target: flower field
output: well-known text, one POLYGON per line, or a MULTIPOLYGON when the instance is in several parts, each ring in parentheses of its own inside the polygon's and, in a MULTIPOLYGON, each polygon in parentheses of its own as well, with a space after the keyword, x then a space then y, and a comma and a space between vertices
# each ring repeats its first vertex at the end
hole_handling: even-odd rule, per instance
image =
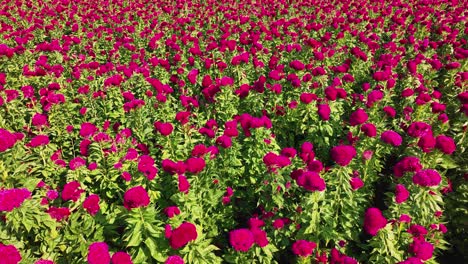
POLYGON ((431 0, 406 1, 324 0, 176 0, 103 0, 6 0, 0 2, 0 264, 55 264, 86 263, 95 264, 162 263, 171 264, 260 263, 321 263, 342 264, 365 263, 467 263, 468 220, 468 5, 465 1, 431 0))

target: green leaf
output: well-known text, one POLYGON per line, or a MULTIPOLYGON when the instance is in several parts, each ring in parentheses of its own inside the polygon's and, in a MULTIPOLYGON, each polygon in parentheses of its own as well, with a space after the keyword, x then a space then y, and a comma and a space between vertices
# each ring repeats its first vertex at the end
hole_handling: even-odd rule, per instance
POLYGON ((142 224, 141 222, 137 222, 131 234, 130 239, 128 242, 127 246, 130 247, 135 246, 135 247, 140 245, 142 241, 142 233, 141 235, 142 224))
POLYGON ((157 244, 152 238, 148 238, 145 240, 145 244, 149 250, 149 251, 151 254, 152 258, 160 262, 164 262, 165 261, 165 257, 164 256, 159 249, 158 250, 157 244))

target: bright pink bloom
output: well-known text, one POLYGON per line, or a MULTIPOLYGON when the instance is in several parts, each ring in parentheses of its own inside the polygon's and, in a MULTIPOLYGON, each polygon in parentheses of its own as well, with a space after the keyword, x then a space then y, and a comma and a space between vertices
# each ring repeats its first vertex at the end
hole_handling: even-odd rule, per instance
POLYGON ((98 195, 94 194, 91 194, 91 195, 87 197, 83 203, 83 208, 90 214, 94 216, 98 212, 100 208, 99 203, 100 199, 98 195))
POLYGON ((24 188, 20 188, 22 189, 8 189, 0 190, 0 212, 3 211, 10 212, 14 209, 20 207, 23 202, 31 197, 31 193, 28 189, 24 188))
POLYGON ((367 233, 373 236, 377 235, 378 231, 383 228, 387 225, 387 221, 380 210, 377 208, 368 208, 365 214, 364 224, 364 228, 367 233))
POLYGON ((425 187, 437 186, 439 185, 441 181, 441 177, 439 173, 435 170, 429 169, 425 169, 427 170, 422 170, 418 172, 414 175, 412 179, 415 184, 425 187))
POLYGON ((380 138, 383 142, 391 145, 395 147, 400 146, 402 143, 402 137, 396 132, 391 130, 387 130, 382 133, 380 138))
POLYGON ((343 145, 339 145, 341 146, 336 146, 332 148, 330 153, 332 158, 335 162, 341 166, 347 166, 356 155, 357 154, 355 149, 353 146, 343 145))
POLYGON ((400 184, 397 184, 395 188, 395 200, 397 204, 403 203, 404 202, 408 199, 410 194, 408 190, 406 189, 404 185, 400 184))
POLYGON ((292 249, 293 253, 299 256, 303 257, 307 257, 311 256, 313 252, 317 245, 313 242, 305 240, 298 240, 292 245, 292 249))
POLYGON ((89 246, 87 260, 89 264, 110 264, 110 259, 111 261, 110 255, 108 250, 108 246, 106 243, 102 242, 94 242, 89 246))
POLYGON ((15 264, 19 263, 22 259, 20 253, 15 246, 11 245, 4 245, 0 242, 0 263, 3 264, 15 264))
POLYGON ((196 227, 194 224, 188 222, 184 222, 177 228, 173 230, 169 239, 170 246, 174 249, 178 249, 184 246, 191 241, 192 241, 196 240, 197 236, 197 232, 196 227))
POLYGON ((128 253, 124 252, 117 252, 113 254, 111 260, 112 264, 133 264, 131 257, 128 253))
POLYGON ((177 255, 172 255, 174 256, 169 256, 164 263, 165 264, 184 264, 184 260, 181 257, 177 255))
POLYGON ((124 197, 124 207, 128 209, 129 210, 134 209, 132 208, 144 207, 148 206, 150 202, 150 199, 148 194, 145 189, 141 186, 138 186, 131 188, 125 192, 124 197))
POLYGON ((253 233, 248 229, 235 229, 237 230, 232 230, 229 234, 229 240, 232 247, 237 251, 247 252, 252 246, 254 244, 255 240, 253 233))
POLYGON ((80 198, 82 192, 84 192, 84 190, 80 189, 81 186, 79 182, 77 181, 71 181, 73 182, 66 183, 63 188, 61 198, 65 201, 71 200, 75 202, 80 198))
POLYGON ((356 126, 365 123, 368 119, 368 114, 363 110, 365 109, 359 108, 350 115, 350 117, 349 122, 351 126, 356 126))

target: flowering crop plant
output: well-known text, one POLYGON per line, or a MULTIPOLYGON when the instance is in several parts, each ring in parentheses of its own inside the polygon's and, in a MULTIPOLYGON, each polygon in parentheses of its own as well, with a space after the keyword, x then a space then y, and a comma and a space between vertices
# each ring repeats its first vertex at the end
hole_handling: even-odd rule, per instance
POLYGON ((34 0, 4 0, 0 2, 0 264, 58 264, 85 263, 96 264, 163 263, 170 264, 263 263, 347 263, 467 263, 468 227, 468 2, 453 0, 221 0, 34 0))

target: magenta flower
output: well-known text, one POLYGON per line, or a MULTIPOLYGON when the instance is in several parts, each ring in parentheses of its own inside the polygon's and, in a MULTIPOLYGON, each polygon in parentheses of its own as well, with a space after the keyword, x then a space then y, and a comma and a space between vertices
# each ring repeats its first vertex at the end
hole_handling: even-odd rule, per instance
POLYGON ((98 129, 94 124, 86 122, 87 123, 82 123, 81 126, 79 133, 81 137, 88 138, 94 135, 98 130, 98 129))
POLYGON ((407 156, 409 157, 405 157, 394 166, 393 171, 396 178, 402 177, 406 172, 416 172, 421 170, 422 168, 419 158, 411 156, 407 156))
POLYGON ((235 229, 237 230, 232 230, 229 234, 229 240, 232 247, 237 251, 247 252, 252 246, 254 244, 255 240, 253 233, 248 229, 235 229))
POLYGON ((436 148, 437 148, 441 151, 446 154, 451 154, 456 150, 456 146, 454 140, 450 137, 442 135, 440 135, 436 137, 436 148))
POLYGON ((408 199, 410 195, 409 191, 405 188, 405 186, 401 184, 397 184, 395 188, 395 200, 397 204, 403 203, 404 202, 408 199))
POLYGON ((364 186, 364 183, 361 178, 357 177, 352 177, 350 180, 350 184, 353 191, 354 189, 354 191, 359 189, 364 186))
POLYGON ((177 255, 172 255, 174 256, 169 256, 164 263, 165 264, 183 264, 185 263, 183 259, 179 256, 177 255))
POLYGON ((108 249, 108 245, 106 243, 102 242, 94 242, 89 246, 88 251, 87 260, 89 264, 110 264, 111 259, 110 256, 108 249))
POLYGON ((12 148, 16 142, 16 138, 14 134, 10 133, 8 130, 1 128, 0 129, 0 152, 3 152, 10 148, 12 148))
POLYGON ((326 187, 325 181, 315 172, 307 171, 305 173, 304 171, 301 175, 300 174, 296 180, 297 184, 302 187, 309 191, 324 191, 326 187))
POLYGON ((14 209, 20 207, 23 202, 31 197, 31 193, 28 189, 24 188, 20 188, 22 189, 8 189, 0 190, 0 211, 3 211, 10 212, 14 209))
POLYGON ((425 169, 427 170, 422 170, 418 172, 414 175, 412 179, 415 184, 425 187, 437 186, 439 185, 441 181, 441 177, 439 173, 435 170, 429 169, 425 169))
POLYGON ((115 252, 112 256, 111 261, 112 264, 133 264, 132 259, 131 261, 131 257, 128 253, 120 251, 119 252, 115 252))
POLYGON ((130 210, 134 208, 143 207, 145 207, 149 205, 150 201, 148 194, 145 189, 141 186, 138 186, 131 188, 125 192, 124 197, 124 207, 130 210))
POLYGON ((177 228, 173 230, 170 236, 169 241, 170 246, 174 249, 178 249, 184 246, 191 241, 197 240, 196 239, 198 235, 197 233, 196 226, 193 224, 188 222, 184 222, 177 228))
POLYGON ((83 203, 83 208, 90 214, 94 216, 95 215, 96 215, 100 208, 99 203, 100 199, 98 195, 94 194, 91 194, 91 195, 87 197, 83 203))
POLYGON ((187 194, 189 190, 190 186, 190 184, 187 179, 184 175, 179 175, 178 178, 178 187, 180 192, 187 194))
POLYGON ((377 235, 378 231, 383 228, 387 225, 387 221, 385 217, 383 216, 381 211, 377 208, 368 208, 365 214, 364 224, 364 228, 367 233, 373 236, 377 235))
POLYGON ((77 181, 71 181, 73 182, 66 183, 63 188, 61 198, 65 201, 71 200, 75 202, 80 198, 82 192, 84 192, 84 190, 80 189, 80 183, 77 181))
POLYGON ((167 136, 171 134, 174 128, 173 127, 171 123, 164 123, 157 121, 154 124, 154 126, 159 133, 164 136, 167 136))
POLYGON ((75 170, 81 167, 86 165, 86 161, 82 158, 80 157, 76 157, 69 161, 69 166, 71 170, 75 170))
POLYGON ((22 259, 20 253, 16 247, 12 245, 4 245, 0 242, 0 263, 9 264, 15 264, 19 263, 22 259))
POLYGON ((365 123, 368 119, 368 114, 363 110, 365 109, 359 108, 350 115, 350 117, 349 122, 351 126, 356 126, 365 123))
POLYGON ((49 142, 49 137, 46 135, 38 135, 33 138, 32 138, 30 142, 26 144, 26 146, 34 148, 36 147, 48 145, 50 141, 49 142))
POLYGON ((313 242, 305 240, 297 240, 292 246, 292 250, 294 254, 303 257, 307 257, 311 256, 313 252, 317 245, 313 242))
POLYGON ((56 219, 54 220, 59 221, 67 219, 68 217, 71 213, 68 207, 59 207, 59 208, 51 206, 47 211, 51 218, 56 219))
POLYGON ((366 136, 371 137, 375 137, 377 133, 377 130, 374 124, 368 123, 361 125, 361 130, 366 136))
POLYGON ((396 132, 391 130, 387 130, 382 133, 380 138, 383 142, 391 145, 395 147, 400 146, 402 143, 402 137, 396 132))
POLYGON ((267 239, 267 234, 265 231, 258 228, 253 228, 255 229, 251 229, 251 231, 254 236, 254 243, 261 247, 264 247, 269 244, 268 237, 267 239))
POLYGON ((331 155, 332 160, 336 161, 335 162, 341 166, 347 166, 356 155, 356 151, 354 147, 353 146, 343 145, 339 145, 341 146, 336 146, 332 148, 330 153, 331 155))
POLYGON ((180 214, 181 213, 179 208, 176 206, 169 206, 164 209, 164 213, 166 214, 168 218, 171 218, 175 216, 180 214))
POLYGON ((204 159, 202 158, 189 158, 185 163, 186 170, 191 173, 193 174, 197 174, 199 173, 204 169, 206 164, 204 159))
POLYGON ((328 104, 321 104, 317 105, 318 109, 317 112, 322 120, 326 121, 329 120, 330 116, 331 110, 328 104))
POLYGON ((409 251, 414 254, 414 256, 424 261, 429 259, 432 258, 434 247, 432 244, 423 240, 416 239, 413 242, 410 246, 409 251))

